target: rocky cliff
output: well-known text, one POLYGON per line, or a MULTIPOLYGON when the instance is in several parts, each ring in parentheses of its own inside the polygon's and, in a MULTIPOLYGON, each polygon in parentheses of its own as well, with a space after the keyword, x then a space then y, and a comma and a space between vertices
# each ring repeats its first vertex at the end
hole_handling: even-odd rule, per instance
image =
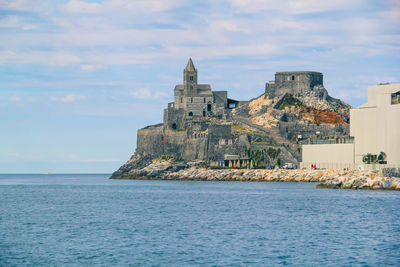
POLYGON ((234 101, 236 107, 232 109, 227 104, 222 116, 203 111, 203 116, 191 117, 185 117, 185 109, 177 109, 170 103, 164 114, 164 123, 146 127, 138 131, 137 148, 131 159, 112 175, 113 178, 122 177, 139 176, 144 173, 149 173, 145 168, 161 158, 170 158, 179 164, 170 165, 150 173, 160 175, 164 172, 193 166, 188 162, 199 162, 206 166, 213 162, 224 160, 225 155, 233 155, 237 157, 250 159, 256 167, 266 168, 287 163, 292 163, 297 166, 301 160, 301 142, 309 138, 336 136, 343 136, 349 134, 349 110, 351 106, 330 96, 322 84, 322 74, 313 72, 277 73, 279 83, 269 84, 266 88, 270 90, 249 101, 234 101), (175 113, 181 114, 177 123, 175 113))

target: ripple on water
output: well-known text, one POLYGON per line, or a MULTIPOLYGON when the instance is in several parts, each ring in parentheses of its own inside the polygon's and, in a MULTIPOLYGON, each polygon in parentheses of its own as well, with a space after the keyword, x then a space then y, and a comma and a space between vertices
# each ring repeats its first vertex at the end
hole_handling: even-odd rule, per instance
POLYGON ((314 184, 274 183, 198 182, 158 181, 136 181, 108 180, 108 175, 62 175, 8 176, 0 175, 0 265, 128 265, 134 263, 138 265, 286 265, 313 266, 328 265, 332 266, 349 265, 383 266, 400 264, 400 215, 398 209, 400 202, 399 192, 380 191, 326 190, 316 189, 314 184))

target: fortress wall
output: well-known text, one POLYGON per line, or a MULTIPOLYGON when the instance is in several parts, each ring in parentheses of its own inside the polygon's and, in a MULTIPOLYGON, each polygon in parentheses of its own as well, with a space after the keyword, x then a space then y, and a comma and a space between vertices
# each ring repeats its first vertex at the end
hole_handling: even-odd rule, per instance
POLYGON ((185 113, 184 109, 180 108, 179 109, 171 108, 166 108, 168 109, 164 109, 164 124, 167 128, 177 130, 186 128, 185 127, 185 113))
POLYGON ((303 139, 308 138, 313 138, 317 137, 316 132, 320 132, 319 136, 341 136, 349 134, 349 125, 333 124, 323 124, 319 125, 313 124, 300 124, 296 122, 285 122, 279 121, 279 128, 280 134, 284 136, 290 140, 294 140, 298 135, 302 135, 303 139))
POLYGON ((298 71, 292 72, 277 72, 275 75, 275 84, 266 83, 266 96, 272 98, 278 95, 283 95, 287 93, 294 95, 298 94, 302 94, 312 89, 314 86, 319 85, 323 86, 323 74, 318 72, 298 71))
POLYGON ((214 143, 218 143, 220 138, 226 139, 231 138, 231 124, 210 124, 209 127, 209 132, 208 130, 209 138, 210 142, 214 143))
POLYGON ((148 127, 138 130, 137 136, 137 140, 136 153, 143 156, 147 155, 151 155, 155 157, 159 157, 159 156, 163 155, 162 137, 163 135, 163 126, 161 125, 157 125, 159 126, 154 126, 148 127))
POLYGON ((187 160, 207 160, 208 152, 208 140, 207 136, 199 138, 191 139, 187 141, 184 147, 183 159, 187 160))
POLYGON ((164 143, 163 145, 164 155, 170 155, 176 157, 183 157, 184 152, 184 148, 187 141, 187 132, 185 131, 177 131, 165 129, 164 134, 164 143))

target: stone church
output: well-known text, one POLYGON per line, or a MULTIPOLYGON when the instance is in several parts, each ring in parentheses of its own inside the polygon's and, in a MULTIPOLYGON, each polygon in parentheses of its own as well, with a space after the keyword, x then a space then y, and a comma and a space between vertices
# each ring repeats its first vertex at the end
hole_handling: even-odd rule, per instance
POLYGON ((229 117, 231 108, 236 108, 240 102, 227 98, 227 91, 212 91, 210 84, 198 84, 198 72, 193 63, 192 59, 190 58, 183 72, 183 84, 176 85, 174 91, 174 102, 168 104, 168 108, 164 110, 164 124, 174 130, 183 128, 185 120, 191 120, 206 119, 211 117, 215 117, 220 119, 229 117))
POLYGON ((164 111, 163 123, 146 127, 138 131, 137 146, 136 153, 143 156, 147 155, 155 158, 165 155, 169 155, 187 160, 212 160, 223 158, 225 154, 244 154, 247 147, 249 147, 247 136, 240 137, 232 135, 231 110, 244 103, 227 98, 227 91, 212 91, 210 84, 198 84, 198 71, 194 66, 192 59, 189 59, 186 67, 183 72, 183 84, 176 85, 174 91, 174 102, 168 103, 168 107, 164 111))

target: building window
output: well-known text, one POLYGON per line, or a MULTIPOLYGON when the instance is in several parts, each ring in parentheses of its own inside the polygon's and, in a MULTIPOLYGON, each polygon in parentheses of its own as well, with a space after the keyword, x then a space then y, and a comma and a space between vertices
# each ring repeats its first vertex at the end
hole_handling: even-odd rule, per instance
POLYGON ((193 112, 189 112, 188 114, 190 117, 193 116, 193 112))
POLYGON ((295 79, 295 76, 293 74, 292 76, 292 81, 296 80, 295 79))
POLYGON ((204 97, 203 102, 206 103, 206 98, 205 99, 204 97))
POLYGON ((191 97, 191 103, 193 103, 193 97, 191 97))
POLYGON ((391 95, 391 104, 400 104, 400 91, 399 91, 395 93, 392 93, 391 95))
POLYGON ((190 76, 190 81, 193 81, 193 76, 190 76))
POLYGON ((206 112, 207 111, 203 110, 203 116, 206 116, 206 112))
POLYGON ((180 101, 181 104, 183 102, 183 98, 181 96, 180 101))

